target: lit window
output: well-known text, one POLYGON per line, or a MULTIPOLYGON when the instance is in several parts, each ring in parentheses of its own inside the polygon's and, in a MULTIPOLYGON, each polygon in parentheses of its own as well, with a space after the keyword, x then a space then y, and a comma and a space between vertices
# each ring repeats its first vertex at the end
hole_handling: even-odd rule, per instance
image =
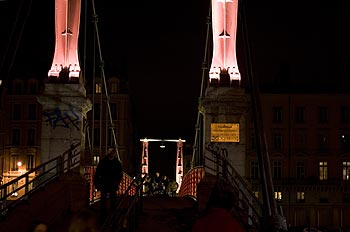
POLYGON ((18 168, 19 155, 12 155, 11 158, 11 170, 14 171, 18 171, 19 166, 18 168))
POLYGON ((297 202, 304 202, 305 200, 305 192, 297 192, 297 202))
POLYGON ((345 180, 350 180, 350 163, 349 161, 345 161, 343 162, 342 163, 342 173, 343 171, 342 175, 343 175, 342 179, 345 180))
POLYGON ((320 180, 327 180, 328 178, 328 163, 326 162, 321 161, 320 163, 319 161, 319 176, 320 180))
POLYGON ((100 83, 96 83, 95 86, 95 93, 99 93, 97 94, 102 93, 102 84, 100 83))
POLYGON ((27 169, 30 170, 34 168, 35 167, 34 160, 34 155, 28 155, 27 158, 27 169))
POLYGON ((257 191, 253 191, 253 195, 257 198, 259 198, 259 192, 257 191))
POLYGON ((114 83, 111 83, 111 93, 118 93, 119 92, 118 89, 118 84, 116 82, 112 82, 114 83))
POLYGON ((282 201, 282 192, 278 191, 276 192, 274 192, 274 196, 276 201, 282 201))

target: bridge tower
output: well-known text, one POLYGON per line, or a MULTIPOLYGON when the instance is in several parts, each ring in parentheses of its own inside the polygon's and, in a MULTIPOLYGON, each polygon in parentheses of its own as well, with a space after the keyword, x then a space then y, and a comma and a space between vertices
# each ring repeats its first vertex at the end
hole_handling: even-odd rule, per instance
POLYGON ((37 100, 42 106, 42 122, 41 155, 41 163, 49 160, 61 154, 77 143, 81 144, 77 152, 84 152, 85 138, 84 127, 86 123, 86 114, 91 108, 91 102, 86 96, 86 91, 82 81, 78 56, 78 39, 80 20, 81 0, 55 0, 55 30, 56 40, 54 56, 52 66, 48 73, 48 78, 44 85, 44 92, 37 100))
MULTIPOLYGON (((212 22, 213 55, 211 66, 209 72, 209 85, 199 103, 199 109, 203 117, 203 148, 204 156, 214 158, 205 148, 210 144, 220 151, 225 151, 226 157, 232 164, 239 174, 244 177, 245 175, 245 149, 246 139, 245 134, 246 116, 249 106, 249 97, 245 94, 245 90, 239 86, 241 78, 238 68, 236 56, 236 39, 237 23, 238 1, 234 0, 213 0, 211 4, 212 22)), ((210 173, 210 170, 205 171, 210 173)))

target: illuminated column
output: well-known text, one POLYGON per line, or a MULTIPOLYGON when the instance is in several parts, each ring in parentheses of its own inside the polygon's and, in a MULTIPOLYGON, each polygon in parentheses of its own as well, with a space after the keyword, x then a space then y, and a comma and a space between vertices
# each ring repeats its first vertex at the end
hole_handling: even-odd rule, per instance
POLYGON ((148 140, 146 139, 141 140, 142 142, 142 155, 141 159, 142 169, 142 177, 144 177, 147 173, 148 175, 148 140))
POLYGON ((236 56, 236 40, 237 22, 238 4, 238 0, 212 0, 212 19, 213 41, 213 54, 212 61, 209 73, 210 83, 214 80, 220 81, 220 74, 228 74, 230 78, 230 83, 234 80, 240 82, 241 77, 239 71, 236 56))
POLYGON ((51 68, 48 73, 49 78, 51 77, 55 77, 62 81, 67 81, 73 79, 79 79, 80 71, 80 67, 78 57, 78 39, 80 19, 81 0, 55 0, 55 34, 56 38, 54 58, 51 68))
POLYGON ((177 147, 176 170, 176 181, 179 185, 177 192, 178 192, 181 186, 183 177, 183 142, 180 138, 177 142, 177 147))

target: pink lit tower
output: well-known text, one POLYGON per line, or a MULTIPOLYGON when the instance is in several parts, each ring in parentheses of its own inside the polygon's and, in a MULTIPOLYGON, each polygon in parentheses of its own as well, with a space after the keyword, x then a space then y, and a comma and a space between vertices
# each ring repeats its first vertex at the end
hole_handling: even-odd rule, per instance
POLYGON ((49 79, 57 79, 61 82, 72 81, 78 81, 80 73, 80 68, 78 56, 78 39, 80 19, 81 4, 81 0, 56 0, 55 3, 55 50, 53 62, 51 68, 48 73, 49 79))
MULTIPOLYGON (((203 136, 202 140, 204 157, 214 157, 208 146, 213 146, 215 151, 228 151, 221 155, 233 166, 237 173, 244 177, 246 172, 246 150, 246 123, 247 113, 250 107, 250 99, 241 83, 241 75, 239 71, 236 55, 236 40, 238 8, 238 0, 211 0, 212 32, 213 42, 212 61, 209 73, 209 84, 205 91, 205 96, 200 100, 199 107, 200 112, 203 116, 203 136)), ((207 167, 206 172, 215 175, 212 170, 217 170, 214 163, 206 163, 207 167)))
POLYGON ((230 83, 231 84, 239 85, 241 77, 239 72, 236 55, 236 40, 237 22, 238 4, 238 0, 212 0, 212 23, 213 45, 213 54, 212 61, 209 73, 209 77, 210 83, 216 83, 220 82, 220 77, 224 76, 229 77, 230 83))
POLYGON ((81 144, 73 151, 81 153, 80 162, 84 161, 85 132, 84 127, 86 119, 86 114, 91 108, 91 102, 86 96, 86 91, 81 76, 78 55, 78 35, 80 22, 81 0, 55 0, 55 31, 56 38, 55 51, 52 66, 48 73, 48 82, 45 82, 43 94, 37 98, 42 107, 41 157, 41 162, 45 162, 60 155, 69 149, 74 145, 81 144))

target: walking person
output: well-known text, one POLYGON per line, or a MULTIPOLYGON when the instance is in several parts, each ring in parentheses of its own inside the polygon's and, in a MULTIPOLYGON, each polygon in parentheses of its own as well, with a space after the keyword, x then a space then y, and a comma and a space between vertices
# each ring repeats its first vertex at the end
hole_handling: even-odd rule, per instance
POLYGON ((116 151, 115 148, 108 148, 106 156, 101 159, 97 166, 96 171, 94 177, 94 184, 97 190, 101 191, 101 209, 103 214, 105 214, 107 209, 107 196, 109 196, 110 202, 111 209, 115 208, 116 204, 117 190, 119 189, 119 185, 121 181, 123 176, 122 165, 120 161, 116 155, 116 151))

